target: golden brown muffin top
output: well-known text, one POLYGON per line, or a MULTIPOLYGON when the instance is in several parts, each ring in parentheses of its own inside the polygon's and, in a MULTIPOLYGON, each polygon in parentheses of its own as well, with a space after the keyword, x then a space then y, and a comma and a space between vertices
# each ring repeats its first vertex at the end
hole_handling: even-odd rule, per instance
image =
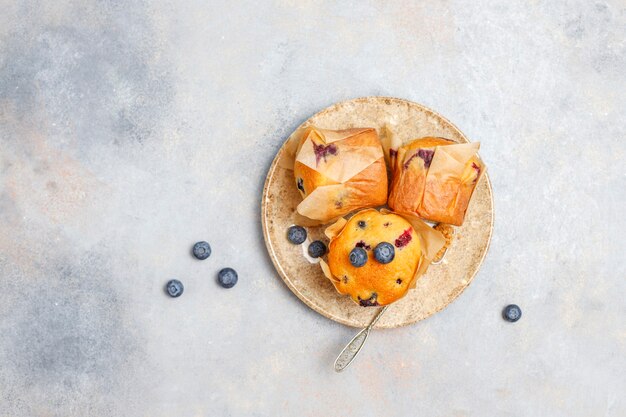
POLYGON ((403 297, 409 289, 415 277, 422 253, 420 239, 409 222, 400 216, 392 213, 384 214, 372 209, 362 211, 354 215, 345 225, 340 233, 330 242, 328 260, 330 271, 335 278, 334 285, 340 293, 350 295, 354 301, 364 306, 387 305, 403 297), (380 242, 388 242, 394 246, 395 256, 391 263, 383 264, 377 261, 374 256, 374 249, 380 242), (368 262, 362 267, 354 267, 349 260, 349 255, 354 247, 361 247, 367 251, 368 262))

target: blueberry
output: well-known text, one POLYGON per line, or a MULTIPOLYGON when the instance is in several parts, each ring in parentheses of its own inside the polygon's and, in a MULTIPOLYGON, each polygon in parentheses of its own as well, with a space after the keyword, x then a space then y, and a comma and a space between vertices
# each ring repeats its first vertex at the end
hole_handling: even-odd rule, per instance
POLYGON ((183 294, 184 289, 184 286, 179 280, 173 279, 169 281, 168 281, 166 285, 166 290, 167 294, 174 298, 178 297, 183 294))
POLYGON ((385 242, 380 242, 374 249, 374 256, 376 260, 382 264, 386 264, 390 262, 394 259, 395 255, 395 250, 392 244, 385 242))
POLYGON ((433 158, 434 154, 434 150, 423 149, 419 149, 418 154, 417 152, 418 157, 422 158, 423 159, 425 168, 429 168, 433 158))
POLYGON ((327 157, 330 153, 330 155, 336 155, 338 151, 336 145, 332 143, 327 145, 321 144, 317 144, 313 143, 314 151, 316 159, 316 166, 318 166, 321 159, 324 159, 324 162, 327 162, 327 157))
POLYGON ((300 226, 295 225, 290 227, 289 226, 287 236, 289 241, 294 244, 300 244, 304 242, 305 241, 307 237, 307 233, 305 229, 304 228, 300 226))
POLYGON ((363 240, 361 240, 355 244, 355 247, 365 248, 363 249, 367 250, 371 250, 371 246, 366 244, 363 240))
POLYGON ((218 281, 220 285, 224 288, 232 288, 238 281, 238 274, 234 269, 230 268, 225 268, 220 270, 218 274, 218 281))
POLYGON ((210 244, 204 241, 201 241, 194 244, 192 251, 193 254, 197 259, 202 260, 207 259, 211 254, 211 249, 210 244))
POLYGON ((361 267, 365 265, 368 259, 368 256, 366 250, 360 247, 356 247, 351 250, 349 256, 349 260, 352 265, 356 267, 361 267))
POLYGON ((374 306, 378 306, 379 304, 377 301, 377 292, 372 292, 370 298, 366 299, 361 299, 360 295, 357 297, 361 306, 366 307, 374 306))
POLYGON ((522 314, 520 307, 514 304, 513 304, 506 306, 502 313, 505 320, 511 322, 515 322, 519 320, 521 318, 522 314))
POLYGON ((321 241, 318 240, 311 243, 308 248, 308 254, 313 258, 318 258, 322 256, 326 253, 327 249, 325 244, 321 241))

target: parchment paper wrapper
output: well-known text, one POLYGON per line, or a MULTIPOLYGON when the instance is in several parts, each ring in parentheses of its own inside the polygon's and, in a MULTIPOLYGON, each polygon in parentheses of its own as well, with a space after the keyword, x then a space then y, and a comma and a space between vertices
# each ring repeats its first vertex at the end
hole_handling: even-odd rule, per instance
POLYGON ((422 250, 422 254, 418 268, 410 286, 410 288, 414 288, 418 278, 424 274, 428 268, 431 262, 435 259, 438 252, 445 244, 445 237, 438 231, 434 229, 418 217, 410 214, 399 214, 386 209, 380 209, 381 213, 385 214, 389 213, 393 213, 402 217, 409 221, 419 237, 422 250))
POLYGON ((405 216, 409 215, 418 216, 428 220, 459 225, 462 221, 474 188, 486 169, 485 165, 476 154, 480 147, 480 142, 468 143, 410 149, 403 147, 398 148, 395 160, 389 155, 394 176, 394 181, 390 204, 394 210, 401 213, 405 216), (416 157, 417 153, 425 149, 433 149, 434 153, 429 166, 416 157), (413 159, 420 161, 422 169, 426 171, 425 178, 414 171, 405 170, 405 164, 416 163, 413 159), (437 216, 447 217, 449 221, 441 221, 437 216), (394 204, 394 196, 402 201, 394 204), (452 219, 461 221, 455 223, 452 219), (403 196, 399 193, 408 193, 403 196))
POLYGON ((459 144, 443 146, 437 146, 430 166, 428 170, 427 179, 427 184, 429 176, 432 179, 436 178, 445 179, 450 177, 461 178, 465 170, 466 164, 478 151, 480 147, 480 142, 474 142, 472 143, 459 144))
POLYGON ((400 138, 395 134, 393 130, 394 124, 390 123, 385 123, 384 127, 381 130, 380 138, 382 147, 385 154, 385 159, 388 166, 392 171, 395 165, 398 152, 398 149, 402 146, 402 142, 400 138))
MULTIPOLYGON (((413 277, 409 287, 411 289, 415 288, 416 282, 427 270, 432 260, 434 260, 438 252, 445 245, 445 239, 442 234, 417 217, 405 214, 400 214, 381 208, 380 212, 384 214, 392 213, 400 216, 406 219, 412 226, 416 233, 416 236, 420 239, 420 243, 422 251, 416 272, 413 277)), ((347 222, 345 218, 341 218, 326 228, 325 234, 331 241, 340 234, 347 222)), ((322 259, 320 259, 320 266, 325 276, 334 283, 340 280, 333 276, 327 263, 322 259)))
MULTIPOLYGON (((360 186, 350 181, 384 156, 380 142, 376 140, 365 144, 357 136, 372 129, 368 128, 350 129, 338 131, 328 130, 310 126, 297 130, 289 139, 284 150, 285 154, 278 164, 284 168, 293 170, 296 161, 316 171, 325 177, 325 184, 315 187, 303 200, 297 207, 297 213, 307 219, 301 223, 308 225, 322 224, 333 220, 342 215, 348 214, 350 210, 342 211, 331 203, 340 199, 346 207, 356 206, 369 199, 368 186, 362 185, 375 181, 370 178, 361 179, 360 186)), ((387 182, 386 176, 384 172, 381 178, 375 180, 387 182)))

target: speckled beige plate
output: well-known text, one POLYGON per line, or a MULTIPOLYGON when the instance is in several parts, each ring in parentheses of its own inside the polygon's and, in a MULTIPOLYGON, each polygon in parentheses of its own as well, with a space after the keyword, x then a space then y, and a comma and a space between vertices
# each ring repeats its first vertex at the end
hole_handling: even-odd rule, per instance
MULTIPOLYGON (((301 300, 318 313, 345 325, 360 327, 367 325, 379 308, 362 308, 346 297, 338 294, 331 283, 323 274, 318 264, 310 263, 303 254, 308 242, 302 245, 292 245, 286 238, 287 228, 294 223, 295 210, 301 198, 294 184, 293 172, 280 167, 279 161, 284 156, 284 145, 276 156, 269 170, 264 188, 262 204, 262 217, 264 236, 269 254, 278 272, 286 284, 301 300)), ((475 191, 462 227, 457 228, 453 242, 442 264, 431 266, 426 274, 418 280, 416 287, 402 299, 392 305, 375 327, 392 328, 415 323, 441 310, 458 297, 474 278, 487 252, 492 233, 493 219, 493 204, 491 184, 487 175, 483 175, 475 191)), ((313 124, 325 129, 342 129, 354 127, 374 127, 380 130, 387 122, 395 123, 393 130, 404 142, 424 136, 437 136, 450 138, 460 142, 469 142, 462 132, 447 120, 435 112, 419 104, 400 99, 381 97, 366 97, 339 103, 325 109, 308 119, 303 125, 313 124)), ((309 240, 324 239, 323 227, 308 228, 309 240)))

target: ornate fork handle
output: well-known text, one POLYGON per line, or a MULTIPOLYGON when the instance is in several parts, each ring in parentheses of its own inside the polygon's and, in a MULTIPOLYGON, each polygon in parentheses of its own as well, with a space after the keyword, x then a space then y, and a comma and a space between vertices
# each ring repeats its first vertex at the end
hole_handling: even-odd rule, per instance
POLYGON ((334 368, 336 372, 341 372, 351 364, 363 347, 367 339, 372 328, 382 316, 389 306, 385 306, 380 310, 367 327, 361 330, 343 349, 335 361, 334 368))

